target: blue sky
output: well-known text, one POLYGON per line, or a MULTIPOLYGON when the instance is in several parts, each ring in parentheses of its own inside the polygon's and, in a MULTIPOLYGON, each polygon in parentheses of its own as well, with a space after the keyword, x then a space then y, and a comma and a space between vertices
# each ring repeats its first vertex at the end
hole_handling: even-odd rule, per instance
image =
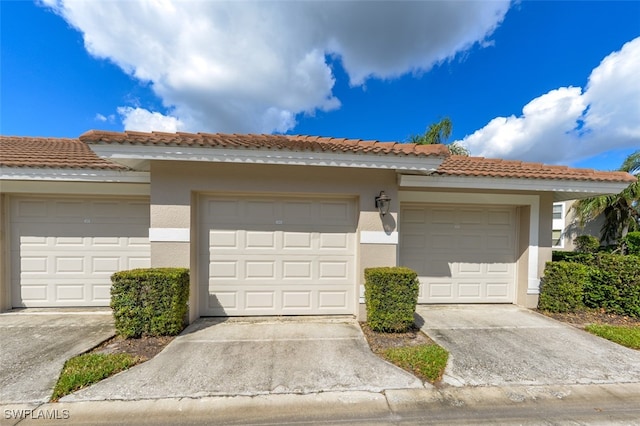
POLYGON ((278 132, 405 142, 409 135, 423 132, 427 125, 447 115, 453 121, 452 141, 459 141, 477 155, 615 170, 626 156, 640 147, 640 1, 490 2, 296 2, 202 2, 161 3, 100 1, 82 2, 49 0, 45 2, 1 1, 1 65, 0 134, 75 138, 89 129, 209 132, 278 132))

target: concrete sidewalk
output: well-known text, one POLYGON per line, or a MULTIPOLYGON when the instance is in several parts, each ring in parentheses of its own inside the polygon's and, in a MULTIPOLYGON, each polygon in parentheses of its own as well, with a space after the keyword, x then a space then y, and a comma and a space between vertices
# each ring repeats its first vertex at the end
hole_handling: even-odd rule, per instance
POLYGON ((451 353, 443 382, 455 386, 567 385, 580 384, 640 383, 640 352, 627 348, 524 308, 513 305, 420 305, 417 310, 419 324, 424 332, 451 353))
POLYGON ((65 402, 88 400, 126 400, 188 397, 193 398, 226 395, 301 394, 337 391, 360 391, 379 392, 391 389, 417 388, 424 389, 425 385, 416 377, 381 359, 372 353, 357 322, 350 317, 338 318, 327 317, 299 318, 292 319, 262 318, 200 319, 192 324, 153 359, 63 398, 65 402))

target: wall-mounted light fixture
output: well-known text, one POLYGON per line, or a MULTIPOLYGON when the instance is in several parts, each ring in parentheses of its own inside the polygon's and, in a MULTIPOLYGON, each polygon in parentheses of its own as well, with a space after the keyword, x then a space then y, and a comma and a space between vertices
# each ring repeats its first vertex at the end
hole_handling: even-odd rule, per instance
POLYGON ((375 206, 379 211, 380 215, 385 216, 389 211, 391 199, 391 198, 384 193, 384 191, 380 191, 379 195, 375 197, 375 206))

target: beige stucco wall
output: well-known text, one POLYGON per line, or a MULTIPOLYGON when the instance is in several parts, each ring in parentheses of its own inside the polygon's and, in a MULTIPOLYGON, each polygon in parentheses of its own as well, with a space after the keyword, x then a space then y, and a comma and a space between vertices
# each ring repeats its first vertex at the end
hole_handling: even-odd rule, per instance
MULTIPOLYGON (((191 268, 190 320, 198 317, 198 287, 199 283, 197 263, 197 202, 199 194, 260 195, 291 196, 330 196, 351 197, 356 200, 358 210, 357 225, 357 236, 363 231, 374 231, 392 234, 396 231, 398 207, 396 177, 395 171, 303 166, 285 166, 219 163, 172 162, 154 161, 151 165, 151 228, 190 228, 191 242, 151 242, 153 266, 179 266, 191 268), (390 214, 381 218, 374 204, 375 197, 382 190, 392 198, 390 214)), ((375 266, 396 265, 397 244, 363 244, 358 245, 359 262, 357 275, 359 279, 355 294, 359 298, 359 287, 363 282, 363 267, 375 266)))
POLYGON ((529 247, 529 230, 531 215, 530 217, 531 210, 529 206, 521 206, 517 208, 518 225, 517 228, 518 237, 517 258, 517 287, 516 304, 526 306, 528 303, 527 289, 528 285, 529 247))
POLYGON ((575 213, 576 212, 570 208, 576 200, 572 200, 563 202, 565 210, 564 225, 564 229, 562 230, 563 246, 562 248, 555 248, 553 250, 572 251, 576 248, 573 242, 576 237, 583 235, 590 235, 600 239, 600 231, 604 221, 604 217, 600 216, 595 219, 584 224, 584 226, 580 226, 575 213))
MULTIPOLYGON (((546 263, 552 260, 552 250, 551 246, 552 242, 553 193, 540 193, 538 236, 538 259, 537 278, 543 278, 546 263)), ((540 297, 536 294, 526 294, 524 300, 517 303, 530 308, 536 308, 540 297)))
POLYGON ((11 308, 11 303, 9 267, 8 238, 7 232, 8 226, 8 208, 6 199, 6 195, 0 192, 0 312, 5 311, 11 308))

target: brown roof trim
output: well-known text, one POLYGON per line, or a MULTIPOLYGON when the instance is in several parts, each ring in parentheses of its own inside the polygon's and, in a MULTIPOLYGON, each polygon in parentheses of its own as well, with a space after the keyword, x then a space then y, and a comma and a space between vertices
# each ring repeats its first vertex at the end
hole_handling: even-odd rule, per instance
POLYGON ((381 155, 402 155, 446 157, 450 155, 445 145, 420 145, 338 138, 294 135, 191 133, 136 132, 132 131, 117 132, 92 130, 81 135, 79 139, 88 144, 112 144, 154 146, 180 146, 235 149, 244 148, 251 149, 280 150, 349 153, 381 155))
POLYGON ((495 159, 488 159, 481 157, 470 157, 451 155, 440 165, 435 174, 445 176, 486 177, 532 179, 573 180, 608 182, 634 182, 638 179, 629 173, 618 171, 610 172, 579 168, 571 168, 567 166, 547 165, 540 163, 532 163, 519 161, 495 159))
POLYGON ((7 136, 0 136, 0 165, 5 167, 26 168, 71 169, 123 170, 128 170, 127 168, 104 159, 95 154, 86 144, 77 139, 63 138, 23 137, 7 136))

